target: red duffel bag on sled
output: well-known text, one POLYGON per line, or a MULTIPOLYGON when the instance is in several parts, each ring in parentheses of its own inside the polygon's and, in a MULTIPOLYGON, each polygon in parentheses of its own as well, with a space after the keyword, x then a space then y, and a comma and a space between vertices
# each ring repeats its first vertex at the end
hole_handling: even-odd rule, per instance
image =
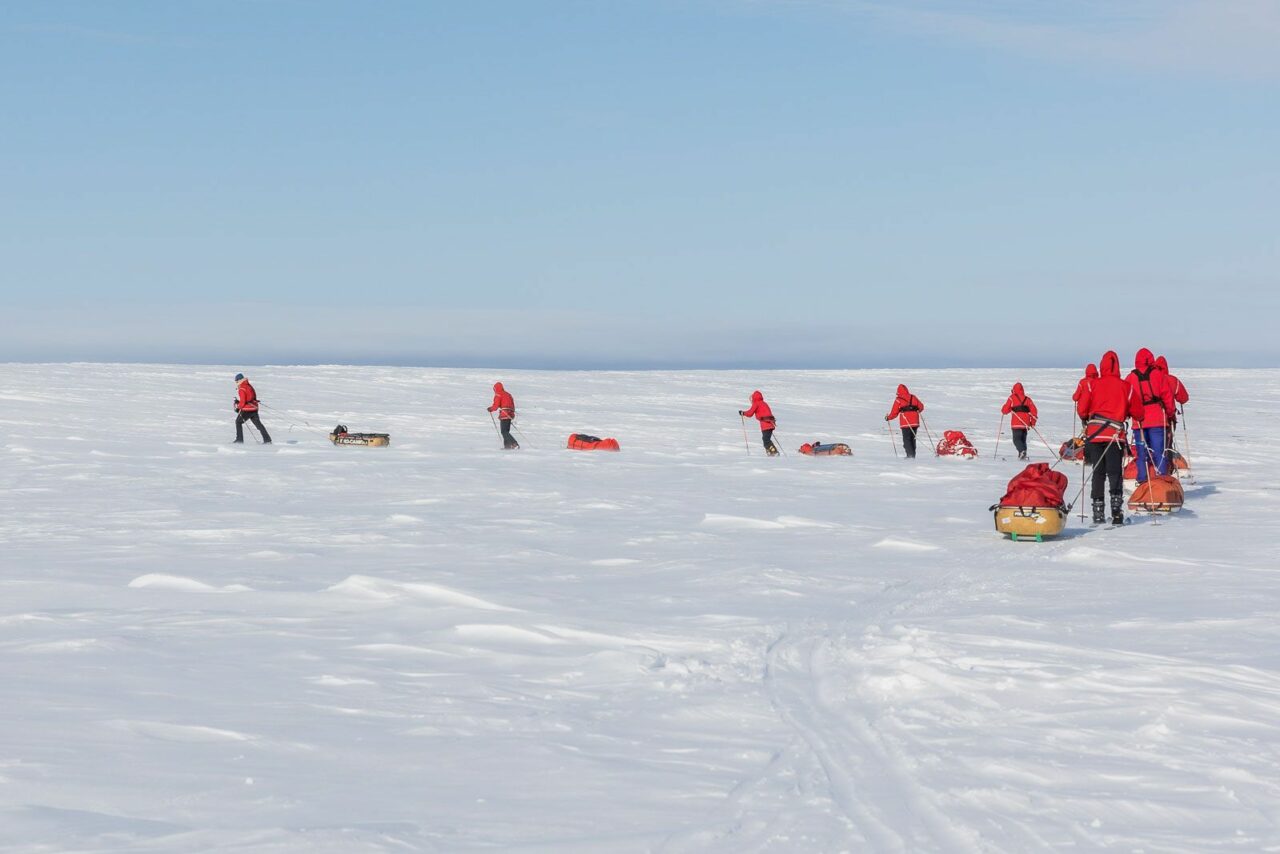
POLYGON ((962 431, 949 430, 943 432, 943 438, 936 447, 936 455, 941 456, 957 456, 969 458, 975 458, 978 454, 977 450, 967 438, 962 431))
POLYGON ((620 446, 615 438, 601 438, 579 433, 575 433, 568 436, 567 449, 577 450, 620 451, 620 446))
POLYGON ((1027 538, 1039 541, 1046 537, 1056 536, 1064 529, 1067 512, 1064 502, 1064 494, 1068 484, 1067 475, 1052 470, 1048 463, 1032 463, 1009 482, 1006 493, 997 504, 992 506, 997 531, 1009 535, 1014 539, 1027 538))

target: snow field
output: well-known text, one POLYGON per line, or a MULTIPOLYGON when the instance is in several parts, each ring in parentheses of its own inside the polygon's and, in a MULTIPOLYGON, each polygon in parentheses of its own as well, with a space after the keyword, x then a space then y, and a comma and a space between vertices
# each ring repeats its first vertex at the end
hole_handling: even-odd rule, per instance
MULTIPOLYGON (((329 367, 249 369, 276 445, 230 446, 234 366, 7 365, 0 386, 7 432, 0 444, 0 685, 0 849, 7 851, 802 851, 1263 850, 1280 848, 1280 592, 1275 554, 1276 463, 1237 410, 1245 389, 1259 423, 1280 410, 1280 371, 1179 371, 1193 394, 1186 510, 1111 532, 1082 528, 1077 511, 1063 538, 1041 544, 1008 542, 994 533, 988 511, 1020 464, 990 457, 999 405, 1016 379, 1041 406, 1041 430, 1054 448, 1068 435, 1074 371, 560 373, 329 367), (894 458, 882 417, 900 380, 924 399, 931 433, 963 428, 983 455, 976 461, 894 458), (774 408, 786 458, 766 459, 750 424, 748 457, 736 412, 759 387, 774 408), (498 378, 517 396, 525 448, 505 454, 484 410, 498 378), (336 423, 393 434, 388 449, 332 447, 323 434, 336 423), (619 438, 620 455, 562 451, 572 431, 619 438), (801 458, 794 449, 812 439, 850 442, 853 458, 801 458)), ((1032 459, 1050 457, 1032 433, 1032 459)))

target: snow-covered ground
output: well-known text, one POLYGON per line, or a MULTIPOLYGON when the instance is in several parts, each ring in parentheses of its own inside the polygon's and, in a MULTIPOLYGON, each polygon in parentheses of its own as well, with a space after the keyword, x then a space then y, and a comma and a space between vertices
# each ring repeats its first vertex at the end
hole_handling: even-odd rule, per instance
POLYGON ((1180 516, 1091 531, 1075 516, 1063 538, 1040 544, 1002 540, 988 511, 1020 464, 991 457, 999 406, 1015 379, 1041 404, 1043 432, 1055 446, 1067 436, 1076 371, 553 373, 318 367, 250 370, 277 444, 232 446, 233 367, 6 365, 0 383, 5 431, 0 451, 0 849, 7 851, 798 851, 1280 851, 1280 470, 1267 428, 1280 413, 1280 371, 1185 371, 1194 480, 1180 516), (895 459, 882 417, 900 380, 925 399, 930 429, 963 428, 984 454, 979 460, 895 459), (764 459, 754 427, 748 457, 737 413, 757 386, 774 406, 787 458, 764 459), (525 449, 503 454, 486 411, 493 380, 505 380, 521 408, 525 449), (393 434, 389 449, 333 447, 324 435, 334 423, 393 434), (576 430, 619 438, 622 454, 573 453, 561 447, 576 430), (801 458, 793 449, 812 438, 850 442, 853 458, 801 458))

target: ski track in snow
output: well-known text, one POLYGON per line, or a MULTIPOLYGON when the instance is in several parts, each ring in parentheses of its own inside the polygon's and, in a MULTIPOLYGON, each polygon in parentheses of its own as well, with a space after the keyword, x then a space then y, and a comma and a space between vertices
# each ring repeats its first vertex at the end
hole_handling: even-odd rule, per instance
POLYGON ((1076 513, 1063 537, 1040 544, 1001 540, 987 511, 1020 464, 990 457, 992 415, 1015 379, 1037 399, 1050 442, 1066 437, 1074 371, 560 373, 286 366, 252 371, 276 445, 229 446, 231 368, 113 365, 5 365, 0 398, 22 405, 0 447, 0 685, 0 851, 96 851, 1014 852, 1064 849, 1169 852, 1280 850, 1280 611, 1270 448, 1247 444, 1231 421, 1241 388, 1251 388, 1260 421, 1280 415, 1280 371, 1179 371, 1194 396, 1186 511, 1112 531, 1083 528, 1076 513), (925 398, 931 431, 963 429, 984 455, 975 461, 896 459, 879 421, 899 380, 925 398), (787 458, 766 459, 734 415, 758 386, 774 406, 787 458), (503 454, 484 409, 493 380, 504 380, 521 405, 524 450, 503 454), (336 422, 393 434, 388 449, 333 448, 323 434, 336 422), (562 451, 573 431, 618 436, 620 455, 562 451), (853 458, 801 458, 794 448, 813 439, 850 442, 853 458))

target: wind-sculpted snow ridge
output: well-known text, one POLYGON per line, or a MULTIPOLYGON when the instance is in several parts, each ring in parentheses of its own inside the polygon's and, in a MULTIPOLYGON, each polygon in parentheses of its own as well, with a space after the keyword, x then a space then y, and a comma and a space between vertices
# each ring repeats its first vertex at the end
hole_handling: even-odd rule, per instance
MULTIPOLYGON (((231 446, 230 367, 10 365, 0 375, 0 399, 15 402, 0 440, 0 685, 0 849, 6 852, 369 851, 789 852, 1280 851, 1280 569, 1275 562, 1276 452, 1238 424, 1240 398, 1260 425, 1280 416, 1280 371, 1177 371, 1192 393, 1186 510, 1112 530, 1083 527, 1077 504, 1064 536, 1041 544, 1002 540, 987 510, 1022 464, 991 453, 999 406, 1017 379, 1041 406, 1040 429, 1055 447, 1074 429, 1075 371, 564 373, 325 367, 248 369, 276 444, 231 446), (899 381, 924 398, 931 430, 963 429, 981 454, 961 467, 931 458, 897 459, 881 419, 899 381), (853 458, 767 457, 736 416, 756 387, 773 405, 784 450, 815 439, 851 443, 853 458), (523 450, 506 453, 484 410, 496 379, 517 395, 523 450), (325 435, 333 424, 393 434, 390 448, 333 447, 325 435), (584 430, 620 438, 621 454, 572 454, 563 437, 584 430)), ((1080 466, 1069 466, 1069 500, 1080 488, 1080 466)))

